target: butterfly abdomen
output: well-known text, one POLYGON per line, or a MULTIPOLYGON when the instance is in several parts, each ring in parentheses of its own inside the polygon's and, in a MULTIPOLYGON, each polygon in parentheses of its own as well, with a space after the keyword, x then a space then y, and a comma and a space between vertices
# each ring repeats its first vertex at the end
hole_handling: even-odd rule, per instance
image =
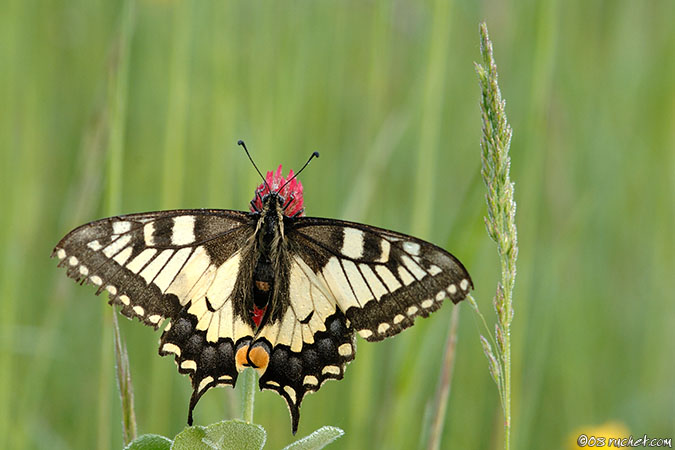
POLYGON ((254 270, 253 281, 253 297, 255 308, 264 309, 267 305, 274 288, 274 276, 272 264, 268 259, 262 261, 258 261, 254 270))

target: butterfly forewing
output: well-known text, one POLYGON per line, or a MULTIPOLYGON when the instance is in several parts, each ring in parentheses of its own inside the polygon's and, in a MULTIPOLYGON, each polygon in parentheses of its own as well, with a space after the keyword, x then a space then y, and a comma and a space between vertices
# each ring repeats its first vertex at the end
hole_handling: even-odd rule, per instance
POLYGON ((413 324, 415 317, 420 315, 425 316, 438 309, 445 299, 449 298, 455 303, 461 301, 473 286, 467 271, 455 257, 437 246, 410 236, 360 224, 327 219, 301 218, 288 238, 294 243, 295 250, 317 275, 318 283, 331 295, 359 335, 371 341, 377 341, 396 334, 413 324))
POLYGON ((157 326, 163 318, 174 318, 190 299, 203 277, 207 276, 222 264, 243 245, 252 231, 246 214, 232 211, 180 210, 128 215, 104 219, 78 227, 61 240, 54 250, 54 255, 61 260, 60 265, 66 266, 70 277, 96 285, 99 293, 106 289, 110 294, 111 302, 122 305, 122 312, 129 317, 138 317, 148 325, 157 326))

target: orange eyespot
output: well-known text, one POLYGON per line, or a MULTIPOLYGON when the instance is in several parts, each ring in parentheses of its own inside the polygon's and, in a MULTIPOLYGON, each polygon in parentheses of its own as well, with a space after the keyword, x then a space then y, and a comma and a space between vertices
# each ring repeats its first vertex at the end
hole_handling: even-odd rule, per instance
POLYGON ((245 368, 250 366, 248 362, 247 355, 249 349, 249 345, 243 345, 236 351, 235 358, 236 367, 238 372, 242 372, 245 368))
POLYGON ((243 345, 236 351, 235 358, 236 367, 238 372, 242 372, 247 367, 253 367, 262 375, 265 371, 269 363, 270 355, 266 349, 262 346, 258 345, 252 348, 248 345, 243 345))
POLYGON ((270 357, 269 353, 261 346, 257 346, 250 349, 248 357, 250 361, 254 364, 254 366, 261 376, 264 373, 268 365, 270 357))

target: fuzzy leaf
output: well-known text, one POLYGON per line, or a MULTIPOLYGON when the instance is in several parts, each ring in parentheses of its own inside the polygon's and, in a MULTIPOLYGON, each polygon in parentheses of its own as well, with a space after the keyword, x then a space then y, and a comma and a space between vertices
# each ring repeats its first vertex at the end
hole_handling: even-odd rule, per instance
POLYGON ((171 448, 173 450, 261 450, 266 442, 266 432, 261 426, 252 424, 239 420, 230 420, 217 423, 204 427, 199 426, 189 427, 177 435, 171 448))
POLYGON ((171 448, 172 442, 171 440, 163 436, 154 434, 146 434, 140 436, 125 447, 124 450, 168 450, 171 448))
POLYGON ((325 447, 343 435, 344 431, 340 428, 329 426, 324 426, 305 437, 285 447, 283 450, 318 450, 325 447))

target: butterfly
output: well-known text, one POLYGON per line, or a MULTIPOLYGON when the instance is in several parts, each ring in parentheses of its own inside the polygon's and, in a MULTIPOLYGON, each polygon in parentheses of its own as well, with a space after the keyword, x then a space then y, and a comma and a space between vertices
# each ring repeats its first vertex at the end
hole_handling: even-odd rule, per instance
MULTIPOLYGON (((158 354, 174 356, 179 372, 190 376, 193 390, 188 409, 188 425, 192 425, 194 408, 204 392, 221 385, 235 386, 238 374, 250 366, 259 373, 259 387, 276 391, 288 403, 294 435, 298 428, 301 402, 307 393, 318 391, 326 380, 343 378, 347 364, 355 358, 355 333, 368 341, 379 341, 412 326, 418 316, 426 317, 448 299, 457 304, 473 287, 472 279, 460 261, 442 248, 409 235, 354 222, 304 216, 303 187, 296 177, 318 153, 314 153, 300 171, 283 178, 280 165, 276 173, 268 172, 256 190, 248 212, 213 209, 159 211, 106 218, 80 226, 66 235, 56 246, 53 253, 70 278, 97 286, 97 294, 107 290, 110 304, 121 306, 121 313, 156 329, 164 324, 158 354)), ((251 159, 245 143, 238 141, 251 159)))

